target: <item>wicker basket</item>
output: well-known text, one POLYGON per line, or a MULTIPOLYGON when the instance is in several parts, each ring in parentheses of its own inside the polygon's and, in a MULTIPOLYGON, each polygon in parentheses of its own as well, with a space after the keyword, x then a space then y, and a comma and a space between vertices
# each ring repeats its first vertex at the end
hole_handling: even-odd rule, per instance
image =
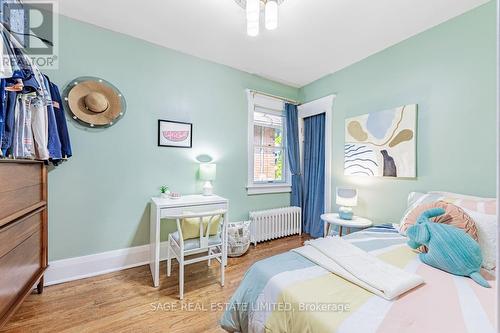
POLYGON ((250 221, 243 221, 239 222, 228 223, 228 257, 237 257, 241 256, 246 253, 249 247, 250 243, 250 221))

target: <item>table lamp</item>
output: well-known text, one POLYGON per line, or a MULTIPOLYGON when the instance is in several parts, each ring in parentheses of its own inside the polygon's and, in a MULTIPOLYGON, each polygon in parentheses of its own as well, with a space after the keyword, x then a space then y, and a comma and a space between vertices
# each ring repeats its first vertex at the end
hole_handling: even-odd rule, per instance
POLYGON ((216 164, 210 163, 202 163, 204 164, 200 164, 200 179, 206 182, 204 183, 203 188, 203 195, 208 196, 214 195, 213 194, 213 186, 211 182, 216 179, 216 164))
POLYGON ((358 197, 356 189, 344 188, 337 188, 336 193, 336 204, 340 206, 339 211, 339 218, 346 220, 352 220, 353 216, 353 212, 352 207, 357 206, 357 201, 358 197))

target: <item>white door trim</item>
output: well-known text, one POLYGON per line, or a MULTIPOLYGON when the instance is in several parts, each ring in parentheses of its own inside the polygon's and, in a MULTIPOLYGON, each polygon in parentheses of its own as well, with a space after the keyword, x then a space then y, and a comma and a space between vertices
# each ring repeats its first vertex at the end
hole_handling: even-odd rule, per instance
POLYGON ((304 104, 298 106, 300 146, 300 153, 302 168, 303 171, 303 153, 304 131, 303 132, 304 124, 304 118, 325 113, 325 212, 330 212, 332 203, 332 173, 331 169, 332 161, 332 124, 333 102, 337 95, 330 95, 304 104))

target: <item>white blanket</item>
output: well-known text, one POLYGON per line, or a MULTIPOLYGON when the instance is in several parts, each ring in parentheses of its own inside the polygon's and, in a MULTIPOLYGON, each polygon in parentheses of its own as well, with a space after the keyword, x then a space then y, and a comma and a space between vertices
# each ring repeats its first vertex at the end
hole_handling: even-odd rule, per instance
POLYGON ((328 237, 305 242, 305 246, 293 250, 320 266, 341 277, 371 292, 388 300, 391 300, 408 291, 418 286, 424 282, 423 278, 415 274, 409 273, 399 268, 384 262, 353 245, 339 237, 328 237))

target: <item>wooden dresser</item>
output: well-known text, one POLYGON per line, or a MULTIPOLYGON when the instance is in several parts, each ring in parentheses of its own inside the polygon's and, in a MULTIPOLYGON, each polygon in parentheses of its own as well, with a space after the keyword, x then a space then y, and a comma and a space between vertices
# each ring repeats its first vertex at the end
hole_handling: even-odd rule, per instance
POLYGON ((15 160, 0 160, 0 327, 2 327, 28 294, 30 294, 37 283, 38 294, 43 292, 43 275, 48 263, 47 245, 48 241, 47 204, 47 169, 43 162, 15 160))

